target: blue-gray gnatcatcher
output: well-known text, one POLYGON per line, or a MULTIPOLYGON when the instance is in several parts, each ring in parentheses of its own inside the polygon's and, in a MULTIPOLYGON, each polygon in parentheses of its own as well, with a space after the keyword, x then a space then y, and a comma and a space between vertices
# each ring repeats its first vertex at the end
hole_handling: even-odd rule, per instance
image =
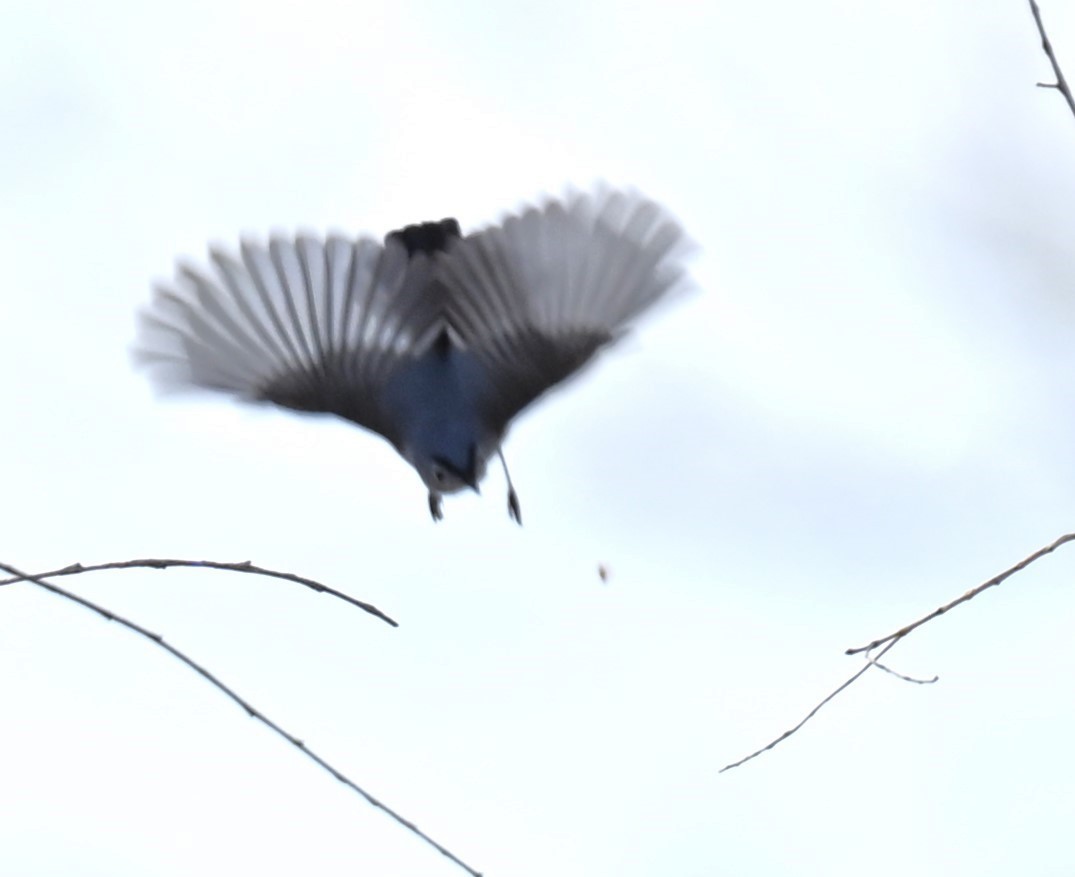
MULTIPOLYGON (((584 366, 600 348, 616 340, 632 319, 682 283, 685 239, 677 224, 654 203, 634 193, 604 192, 542 203, 487 228, 463 236, 455 219, 413 225, 388 234, 383 245, 370 237, 273 236, 267 244, 243 240, 238 256, 210 247, 210 270, 179 264, 174 281, 157 287, 150 307, 140 315, 137 357, 160 388, 210 389, 303 412, 332 413, 384 436, 418 472, 428 489, 431 516, 441 519, 441 495, 479 486, 489 459, 500 450, 512 417, 584 366)), ((509 514, 521 524, 518 498, 508 476, 509 514)))

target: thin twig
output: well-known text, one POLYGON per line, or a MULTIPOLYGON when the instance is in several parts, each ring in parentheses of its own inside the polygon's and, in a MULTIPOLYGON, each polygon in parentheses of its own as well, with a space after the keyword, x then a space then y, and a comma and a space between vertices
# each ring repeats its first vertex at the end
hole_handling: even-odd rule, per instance
MULTIPOLYGON (((937 677, 925 680, 903 676, 877 661, 904 638, 919 627, 972 599, 985 590, 998 585, 1017 572, 1066 543, 1075 540, 1075 533, 1063 536, 996 576, 916 621, 887 636, 860 647, 845 650, 847 655, 864 653, 868 663, 822 700, 796 725, 766 745, 740 760, 722 767, 721 772, 740 766, 775 747, 798 731, 828 703, 860 678, 873 666, 906 681, 918 684, 930 684, 937 681, 937 677), (881 646, 885 646, 874 658, 870 654, 881 646)), ((1075 116, 1075 99, 1056 57, 1042 20, 1041 13, 1036 0, 1028 0, 1042 43, 1042 47, 1052 67, 1056 79, 1055 83, 1036 83, 1040 87, 1057 89, 1063 96, 1075 116)))
POLYGON ((870 663, 878 669, 883 671, 903 681, 914 684, 921 685, 926 685, 933 684, 939 681, 939 676, 935 675, 927 679, 913 677, 900 673, 885 665, 880 663, 875 659, 870 659, 870 663))
POLYGON ((1052 67, 1056 79, 1056 83, 1046 83, 1038 82, 1037 86, 1043 88, 1050 88, 1058 90, 1064 97, 1073 114, 1075 114, 1075 100, 1057 60, 1043 24, 1039 7, 1035 0, 1029 0, 1030 7, 1042 41, 1042 47, 1052 67))
MULTIPOLYGON (((481 874, 422 831, 413 823, 366 791, 297 738, 270 719, 203 666, 175 647, 165 641, 162 635, 153 632, 93 602, 46 581, 40 576, 30 575, 4 563, 0 563, 0 569, 14 577, 13 581, 25 581, 82 606, 108 620, 113 621, 162 648, 199 675, 240 707, 251 717, 259 721, 295 747, 335 778, 392 819, 474 877, 481 877, 481 874)), ((231 568, 224 565, 216 565, 212 568, 231 568)), ((176 565, 191 565, 191 562, 180 562, 176 565)), ((292 580, 303 580, 292 576, 292 580)), ((288 577, 287 573, 278 577, 288 577)))
MULTIPOLYGON (((60 569, 35 574, 39 578, 50 578, 98 571, 137 568, 164 569, 172 567, 204 568, 254 574, 298 583, 319 593, 329 594, 379 618, 394 627, 399 627, 398 623, 376 607, 314 580, 293 574, 256 566, 249 561, 228 562, 149 558, 105 563, 86 566, 79 562, 60 569)), ((16 577, 0 581, 0 586, 13 584, 23 579, 16 577)))
MULTIPOLYGON (((766 745, 747 756, 733 763, 725 765, 719 772, 721 773, 740 766, 764 753, 772 749, 799 730, 817 714, 822 708, 869 670, 874 665, 874 661, 869 661, 857 672, 846 680, 815 706, 810 711, 802 720, 766 745)), ((878 654, 877 659, 895 645, 894 641, 878 654)))
POLYGON ((740 766, 773 748, 797 732, 827 704, 856 681, 874 666, 905 681, 917 684, 932 684, 938 677, 923 680, 902 675, 879 663, 879 659, 908 635, 922 625, 946 613, 955 607, 972 599, 987 589, 999 585, 1011 576, 1068 542, 1075 541, 1075 533, 1069 533, 1040 549, 1008 569, 925 616, 893 633, 863 646, 846 650, 845 655, 865 654, 866 664, 823 699, 797 724, 766 745, 747 756, 722 768, 720 773, 740 766), (878 648, 882 650, 875 656, 871 657, 871 653, 878 648))
POLYGON ((927 615, 887 636, 877 639, 866 645, 846 650, 845 654, 850 655, 871 651, 886 643, 894 644, 922 625, 946 613, 955 607, 972 599, 985 590, 999 585, 1012 575, 1020 571, 1042 557, 1051 553, 1064 544, 1075 540, 1075 533, 1069 533, 1059 538, 1052 543, 1038 550, 1010 568, 977 586, 951 602, 936 609, 927 615))

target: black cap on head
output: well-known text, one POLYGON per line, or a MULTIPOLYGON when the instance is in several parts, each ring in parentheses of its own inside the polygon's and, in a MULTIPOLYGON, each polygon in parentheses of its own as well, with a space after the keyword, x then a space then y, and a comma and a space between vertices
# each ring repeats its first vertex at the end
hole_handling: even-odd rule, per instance
POLYGON ((420 252, 430 255, 445 249, 451 240, 461 237, 459 222, 453 218, 447 218, 437 222, 427 222, 409 225, 401 229, 393 231, 386 235, 385 242, 394 239, 403 244, 410 257, 420 252))

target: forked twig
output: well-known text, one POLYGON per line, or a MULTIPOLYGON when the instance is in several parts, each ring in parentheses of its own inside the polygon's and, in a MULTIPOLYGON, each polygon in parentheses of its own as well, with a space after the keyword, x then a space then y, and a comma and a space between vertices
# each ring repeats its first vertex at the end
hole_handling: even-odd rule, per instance
MULTIPOLYGON (((202 665, 168 642, 160 635, 98 604, 44 580, 43 576, 27 574, 5 563, 0 563, 0 569, 13 577, 6 585, 23 580, 88 609, 109 621, 113 621, 162 648, 203 678, 240 707, 252 718, 257 720, 298 749, 310 759, 365 800, 474 877, 482 875, 421 830, 413 823, 372 795, 308 747, 304 742, 281 727, 233 690, 202 665)), ((231 565, 178 561, 171 565, 208 565, 214 568, 232 569, 231 565)), ((310 581, 284 574, 273 574, 279 577, 306 583, 310 581)), ((145 561, 130 561, 127 565, 146 565, 145 561)), ((84 567, 76 572, 109 567, 84 567)), ((68 567, 69 572, 52 574, 75 574, 76 570, 68 567)), ((237 570, 255 572, 257 568, 237 570)), ((127 568, 122 564, 111 568, 127 568)))
POLYGON ((902 675, 879 663, 879 659, 912 632, 928 622, 945 614, 955 607, 972 599, 987 589, 997 586, 1016 573, 1065 544, 1075 540, 1075 533, 1069 533, 1033 553, 1011 567, 912 623, 887 636, 877 639, 866 645, 845 650, 846 655, 864 654, 866 664, 824 698, 796 725, 758 750, 743 758, 720 769, 720 773, 740 766, 773 748, 797 732, 827 704, 856 681, 874 666, 905 681, 917 684, 932 684, 938 677, 923 680, 902 675), (875 655, 871 654, 878 648, 882 650, 875 655))
MULTIPOLYGON (((217 561, 149 558, 89 565, 78 563, 59 569, 35 574, 39 578, 49 578, 101 571, 137 568, 164 569, 171 567, 204 568, 253 574, 295 582, 319 593, 328 594, 355 606, 395 627, 399 626, 397 622, 373 605, 311 579, 294 574, 256 566, 249 561, 237 562, 221 562, 217 561)), ((10 585, 21 581, 23 577, 15 577, 0 581, 0 586, 10 585)))
POLYGON ((1042 47, 1052 67, 1056 79, 1056 83, 1036 83, 1038 87, 1056 89, 1063 95, 1071 111, 1075 115, 1075 100, 1070 89, 1055 55, 1054 51, 1043 24, 1039 7, 1035 0, 1029 0, 1030 7, 1042 42, 1042 47))
MULTIPOLYGON (((889 635, 873 641, 863 646, 845 650, 847 655, 864 654, 867 660, 866 665, 845 681, 820 702, 796 725, 771 742, 742 759, 722 767, 721 772, 740 766, 776 746, 798 731, 828 703, 862 676, 866 671, 875 666, 906 681, 921 684, 930 684, 938 678, 923 680, 904 676, 879 663, 877 660, 913 631, 961 604, 967 602, 989 588, 999 585, 1012 575, 1068 542, 1075 540, 1075 532, 1063 536, 1001 573, 921 618, 889 635), (870 653, 883 646, 882 651, 872 658, 870 653)), ((1075 99, 1057 59, 1043 23, 1037 0, 1029 0, 1029 6, 1040 36, 1043 50, 1049 61, 1056 79, 1055 83, 1037 82, 1038 87, 1057 89, 1063 96, 1075 116, 1075 99)))

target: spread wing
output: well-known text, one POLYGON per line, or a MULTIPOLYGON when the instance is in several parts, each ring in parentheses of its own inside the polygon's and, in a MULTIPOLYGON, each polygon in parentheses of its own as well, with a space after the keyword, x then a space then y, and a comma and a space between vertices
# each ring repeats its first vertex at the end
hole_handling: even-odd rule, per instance
POLYGON ((687 243, 678 225, 655 203, 634 194, 615 192, 573 197, 564 202, 550 202, 454 242, 439 259, 438 274, 449 291, 449 321, 460 345, 480 361, 485 375, 475 401, 488 426, 501 434, 513 416, 547 391, 585 366, 602 347, 614 341, 636 317, 682 283, 681 259, 687 243))
POLYGON ((299 411, 333 413, 377 432, 399 446, 398 426, 384 399, 383 387, 399 365, 430 345, 444 326, 444 298, 431 292, 432 266, 427 253, 409 254, 402 241, 389 239, 384 246, 371 239, 300 235, 294 238, 272 237, 268 243, 243 241, 238 256, 212 248, 208 270, 180 264, 172 282, 158 286, 149 308, 141 314, 136 355, 159 389, 209 389, 250 401, 269 402, 299 411))

